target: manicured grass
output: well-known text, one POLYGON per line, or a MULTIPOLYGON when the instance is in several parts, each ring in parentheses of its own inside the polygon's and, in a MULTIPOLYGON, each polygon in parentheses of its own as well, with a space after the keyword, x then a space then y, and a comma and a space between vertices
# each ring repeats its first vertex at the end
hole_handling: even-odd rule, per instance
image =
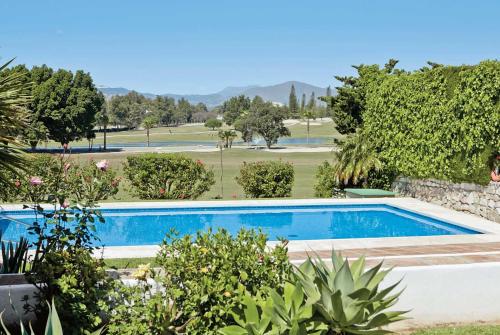
POLYGON ((150 257, 152 258, 124 258, 110 259, 106 259, 104 260, 106 268, 113 269, 133 269, 138 268, 139 265, 146 264, 150 263, 151 266, 156 266, 155 257, 150 257))
MULTIPOLYGON (((189 125, 174 127, 166 127, 154 128, 150 130, 150 142, 187 141, 199 141, 214 142, 218 141, 218 130, 212 130, 200 124, 189 125)), ((147 139, 145 130, 129 130, 131 131, 111 132, 107 133, 107 144, 132 143, 145 143, 147 139)), ((340 137, 339 133, 334 129, 333 122, 323 122, 318 125, 315 120, 311 120, 310 131, 310 137, 330 137, 328 138, 340 137)), ((300 123, 288 126, 291 132, 291 137, 296 138, 305 138, 307 135, 307 125, 300 123)), ((95 148, 103 144, 103 133, 97 133, 93 143, 95 148)), ((87 146, 88 142, 85 140, 76 142, 72 142, 71 146, 87 146)), ((59 147, 60 144, 53 142, 49 142, 47 147, 59 147)), ((238 132, 237 142, 241 140, 238 132)), ((225 129, 229 129, 232 127, 224 126, 225 129)))
POLYGON ((496 325, 475 325, 473 326, 451 327, 434 328, 416 331, 412 335, 500 335, 500 326, 496 325))
MULTIPOLYGON (((324 161, 333 159, 333 154, 329 152, 297 153, 289 153, 271 152, 259 150, 239 149, 231 149, 223 151, 223 176, 222 183, 224 190, 223 199, 243 199, 244 195, 240 186, 236 183, 235 178, 238 174, 240 168, 244 161, 248 162, 264 160, 275 160, 280 159, 290 162, 294 165, 295 175, 295 180, 292 192, 292 198, 309 198, 314 197, 314 192, 313 188, 317 166, 324 161)), ((220 162, 220 152, 186 152, 184 154, 194 159, 199 159, 214 171, 216 183, 209 191, 198 200, 207 200, 212 199, 222 194, 220 179, 221 175, 220 162)), ((91 158, 95 160, 108 159, 112 167, 117 169, 119 175, 123 175, 123 163, 130 154, 124 153, 98 153, 96 154, 82 154, 74 155, 75 159, 84 162, 91 158)), ((124 178, 121 187, 116 199, 110 201, 136 201, 141 200, 129 193, 129 186, 124 178)))

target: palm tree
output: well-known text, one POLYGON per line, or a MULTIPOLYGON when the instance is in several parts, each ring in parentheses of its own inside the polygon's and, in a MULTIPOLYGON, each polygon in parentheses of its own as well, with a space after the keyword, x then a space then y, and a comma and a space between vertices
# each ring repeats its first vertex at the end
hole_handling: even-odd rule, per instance
POLYGON ((237 136, 236 132, 233 130, 219 130, 218 134, 219 138, 221 141, 224 148, 230 148, 232 147, 232 143, 237 136))
POLYGON ((370 171, 374 170, 378 171, 382 168, 382 164, 377 155, 374 149, 366 137, 361 131, 350 137, 342 144, 341 149, 336 155, 337 161, 334 166, 335 175, 337 182, 346 185, 350 183, 356 185, 361 181, 366 182, 370 171))
POLYGON ((156 126, 157 125, 157 121, 155 118, 151 117, 147 117, 143 119, 142 125, 146 131, 147 137, 147 145, 149 148, 150 144, 150 129, 156 126))
POLYGON ((303 116, 306 120, 307 124, 307 144, 309 144, 310 124, 310 119, 314 119, 317 117, 312 109, 306 109, 303 114, 303 116))
MULTIPOLYGON (((20 142, 17 140, 20 130, 27 127, 27 118, 26 107, 31 97, 27 94, 28 88, 25 82, 24 73, 16 72, 5 74, 6 69, 13 60, 13 59, 0 67, 0 169, 4 171, 7 170, 13 171, 17 168, 23 168, 26 163, 25 154, 20 148, 20 142)), ((4 174, 0 172, 0 182, 5 183, 9 183, 8 177, 4 174)))

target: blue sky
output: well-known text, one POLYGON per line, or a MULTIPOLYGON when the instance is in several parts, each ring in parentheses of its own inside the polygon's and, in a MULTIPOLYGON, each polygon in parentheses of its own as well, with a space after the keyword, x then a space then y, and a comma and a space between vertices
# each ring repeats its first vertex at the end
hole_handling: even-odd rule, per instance
POLYGON ((18 62, 32 65, 44 63, 56 68, 83 69, 91 73, 97 84, 115 87, 120 86, 152 93, 212 93, 225 87, 255 84, 263 85, 274 84, 289 80, 298 80, 321 86, 335 85, 333 75, 346 75, 354 73, 349 65, 381 63, 392 57, 400 60, 400 68, 415 69, 424 65, 427 60, 449 64, 476 63, 483 59, 498 59, 500 55, 500 1, 421 0, 336 1, 254 0, 250 1, 186 0, 131 1, 127 0, 74 1, 52 0, 1 0, 0 5, 0 61, 16 56, 18 62))

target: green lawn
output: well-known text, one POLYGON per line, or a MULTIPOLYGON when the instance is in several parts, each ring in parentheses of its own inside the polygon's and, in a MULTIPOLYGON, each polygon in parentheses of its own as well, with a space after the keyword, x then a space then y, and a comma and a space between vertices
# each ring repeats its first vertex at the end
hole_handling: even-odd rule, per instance
MULTIPOLYGON (((235 180, 240 168, 244 161, 249 162, 263 160, 275 160, 280 159, 290 162, 294 165, 295 175, 295 180, 292 192, 292 198, 310 198, 314 196, 313 186, 315 181, 315 175, 317 167, 320 163, 326 160, 332 160, 334 155, 330 152, 308 153, 289 153, 269 152, 260 150, 238 149, 232 149, 223 151, 223 159, 224 173, 222 181, 224 189, 224 199, 240 199, 245 197, 240 187, 235 180)), ((220 156, 219 152, 185 152, 187 156, 203 161, 208 167, 212 168, 215 174, 216 184, 212 186, 211 190, 201 197, 200 200, 208 200, 222 194, 220 179, 221 175, 220 162, 219 164, 220 156)), ((119 175, 123 175, 123 163, 128 155, 133 154, 119 153, 99 153, 97 154, 82 154, 74 155, 74 158, 82 162, 86 162, 90 157, 95 160, 108 159, 112 167, 118 170, 119 175)), ((132 195, 127 191, 129 187, 125 179, 121 186, 119 194, 112 201, 134 201, 139 200, 132 195)))
POLYGON ((416 331, 412 335, 500 335, 500 326, 496 325, 475 325, 471 326, 454 327, 454 326, 439 328, 434 328, 416 331))
MULTIPOLYGON (((201 141, 214 142, 218 140, 217 130, 212 130, 201 125, 187 125, 175 127, 166 127, 154 128, 150 130, 150 141, 162 142, 165 141, 201 141)), ((132 143, 145 143, 147 139, 145 130, 130 130, 132 131, 113 132, 109 132, 107 136, 107 144, 132 143)), ((334 128, 333 122, 325 122, 317 125, 315 120, 311 120, 310 131, 310 137, 327 137, 332 138, 341 136, 334 128)), ((291 132, 291 137, 296 138, 305 138, 307 135, 307 128, 305 124, 300 123, 294 125, 288 126, 291 132)), ((95 147, 103 144, 103 133, 97 133, 94 143, 95 147)), ((88 142, 85 140, 71 143, 72 146, 87 146, 88 142)), ((53 142, 48 142, 47 147, 58 147, 60 144, 53 142)), ((225 128, 230 129, 227 126, 225 128)))

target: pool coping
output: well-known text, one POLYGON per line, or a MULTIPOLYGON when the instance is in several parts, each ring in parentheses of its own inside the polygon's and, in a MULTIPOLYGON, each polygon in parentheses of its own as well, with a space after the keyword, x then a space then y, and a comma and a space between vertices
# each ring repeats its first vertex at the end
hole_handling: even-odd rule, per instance
MULTIPOLYGON (((347 239, 289 240, 288 246, 289 252, 303 251, 336 250, 364 248, 396 247, 430 245, 500 242, 500 224, 496 223, 474 215, 449 209, 435 204, 425 202, 414 198, 397 197, 395 198, 305 199, 240 200, 220 201, 190 201, 136 202, 102 203, 99 207, 103 209, 146 208, 176 208, 187 207, 191 208, 208 207, 257 206, 330 205, 358 205, 367 204, 388 205, 449 223, 455 225, 481 232, 483 234, 467 235, 458 235, 411 237, 358 238, 347 239)), ((96 252, 106 258, 131 258, 154 257, 159 249, 159 245, 142 245, 138 246, 110 246, 96 252)), ((5 211, 22 210, 22 205, 14 204, 0 205, 0 210, 5 211)), ((271 248, 279 242, 269 240, 268 244, 271 248)))

